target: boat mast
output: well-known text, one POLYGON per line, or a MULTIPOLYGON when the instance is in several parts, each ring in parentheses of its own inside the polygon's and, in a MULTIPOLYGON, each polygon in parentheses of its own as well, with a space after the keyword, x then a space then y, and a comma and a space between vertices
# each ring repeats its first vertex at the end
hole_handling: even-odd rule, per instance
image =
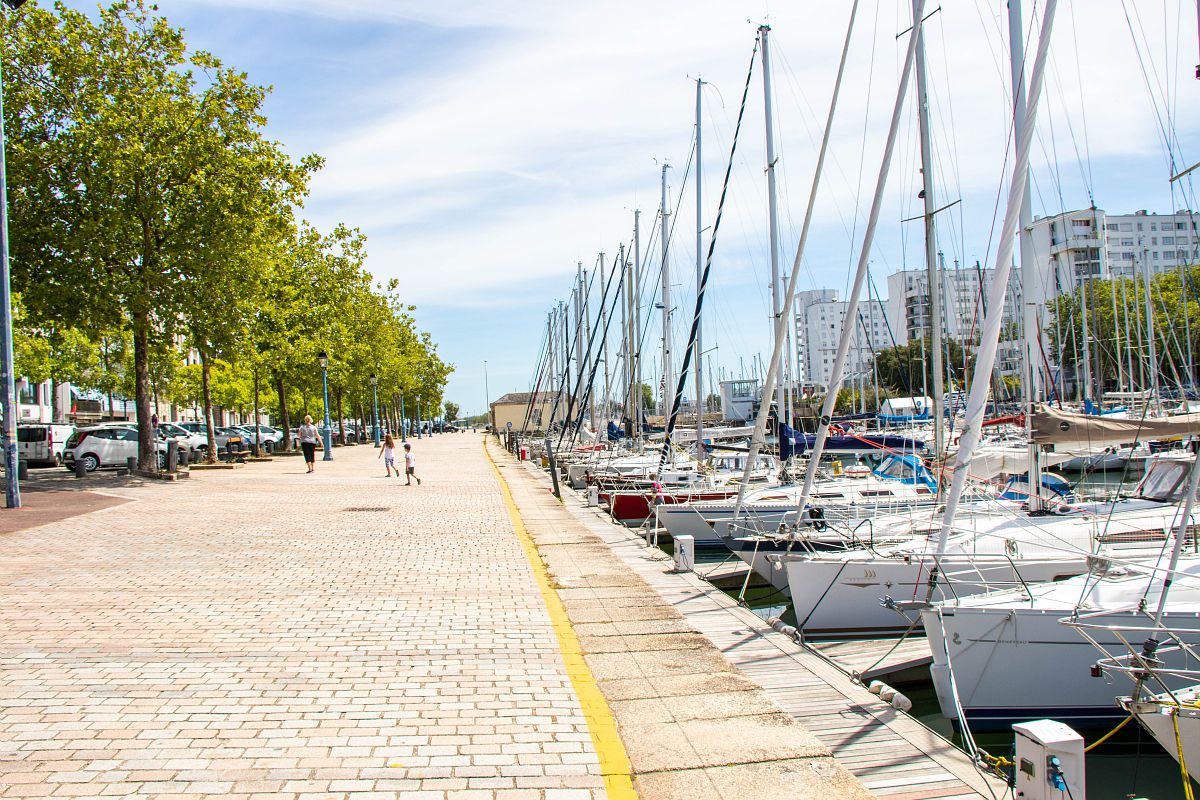
POLYGON ((625 413, 623 417, 630 422, 621 424, 626 428, 626 436, 632 441, 634 434, 633 428, 636 412, 634 402, 634 351, 633 318, 634 314, 633 293, 633 283, 627 254, 622 243, 619 249, 619 260, 625 294, 625 302, 622 308, 622 335, 624 339, 625 361, 625 387, 623 404, 625 413))
MULTIPOLYGON (((825 396, 813 446, 810 453, 798 507, 803 512, 811 495, 819 461, 824 450, 838 393, 842 385, 846 362, 863 285, 869 270, 869 259, 878 222, 900 122, 914 64, 917 45, 923 25, 924 0, 914 0, 913 7, 914 15, 913 28, 901 69, 900 80, 892 112, 888 134, 861 247, 854 279, 847 302, 844 319, 851 324, 843 326, 832 368, 829 385, 825 396)), ((798 267, 798 262, 794 267, 791 285, 795 284, 795 271, 798 267)))
MULTIPOLYGON (((702 128, 701 120, 703 80, 696 78, 695 120, 695 187, 696 215, 696 280, 697 294, 700 293, 703 279, 702 216, 702 128)), ((695 363, 696 453, 697 460, 702 464, 705 459, 703 440, 703 415, 704 405, 702 369, 703 355, 701 322, 697 318, 694 349, 697 355, 695 363)))
POLYGON ((670 214, 667 204, 667 183, 666 176, 669 165, 664 162, 661 172, 661 195, 660 216, 661 260, 662 348, 663 363, 662 368, 662 405, 664 417, 670 413, 669 405, 674 395, 672 362, 671 337, 670 274, 669 251, 669 222, 670 214))
MULTIPOLYGON (((859 3, 854 0, 851 10, 822 139, 814 172, 806 209, 784 303, 784 311, 790 313, 797 286, 800 265, 802 261, 814 212, 840 92, 859 3)), ((769 413, 769 399, 773 391, 781 360, 784 327, 787 321, 782 316, 774 321, 774 340, 770 366, 763 387, 763 401, 758 412, 738 492, 734 515, 736 520, 744 504, 745 494, 754 463, 763 443, 765 427, 769 413)))
MULTIPOLYGON (((939 560, 945 554, 956 511, 967 479, 970 462, 980 438, 989 389, 988 377, 995 362, 1003 319, 1004 301, 1011 269, 1015 237, 1028 186, 1029 154, 1036 118, 1037 105, 1040 98, 1057 0, 1046 0, 1038 48, 1031 75, 1029 107, 1024 109, 1024 95, 1021 91, 1021 123, 1017 130, 1016 158, 1010 183, 1006 210, 999 236, 999 244, 985 318, 959 446, 955 456, 952 480, 948 493, 940 531, 937 537, 935 559, 939 560)), ((1030 506, 1032 511, 1039 496, 1040 480, 1035 471, 1037 446, 1031 439, 1030 506)), ((1010 0, 1010 35, 1016 13, 1016 28, 1019 33, 1019 0, 1010 0)), ((931 577, 927 598, 933 595, 936 581, 931 577)), ((1026 340, 1036 336, 1036 330, 1026 329, 1026 340)), ((1018 105, 1014 102, 1014 120, 1018 105)))
POLYGON ((633 327, 631 334, 634 338, 633 346, 634 372, 634 386, 632 418, 634 422, 634 439, 640 441, 642 433, 642 418, 644 411, 642 401, 642 358, 641 354, 642 338, 642 326, 639 301, 642 284, 642 269, 640 245, 640 210, 634 210, 634 264, 632 293, 634 298, 632 309, 633 327))
MULTIPOLYGON (((944 367, 942 349, 942 314, 941 277, 937 262, 934 193, 927 79, 923 30, 923 26, 916 29, 916 74, 924 219, 924 241, 930 303, 929 310, 930 349, 932 357, 933 397, 932 411, 935 441, 934 461, 938 464, 944 455, 944 367)), ((938 480, 939 493, 944 481, 938 480)))
MULTIPOLYGON (((1040 353, 1041 332, 1038 319, 1040 297, 1034 286, 1040 286, 1032 242, 1031 191, 1028 178, 1029 154, 1021 149, 1030 145, 1024 138, 1025 124, 1028 113, 1025 83, 1025 68, 1021 0, 1008 0, 1008 13, 1010 52, 1010 67, 1014 100, 1013 128, 1016 161, 1021 167, 1022 175, 1013 177, 1022 184, 1018 223, 1025 353, 1026 417, 1025 425, 1029 451, 1029 511, 1040 511, 1041 476, 1038 449, 1032 438, 1032 419, 1036 404, 1042 399, 1038 361, 1040 353)), ((996 276, 1003 267, 1007 277, 1009 265, 997 263, 996 276)), ((1048 24, 1054 9, 1054 5, 1048 5, 1046 12, 1048 24)), ((992 309, 999 315, 1002 307, 992 309)))
MULTIPOLYGON (((588 331, 588 345, 586 349, 586 359, 580 363, 581 375, 586 372, 586 362, 590 362, 592 357, 591 348, 594 338, 592 321, 590 317, 590 286, 583 294, 583 330, 588 331)), ((595 376, 589 375, 589 386, 586 391, 588 402, 587 407, 589 423, 594 432, 596 428, 595 405, 595 392, 591 390, 590 382, 595 376)), ((583 274, 585 285, 588 279, 588 271, 584 269, 583 274)), ((592 283, 596 284, 596 276, 593 269, 592 283)), ((581 403, 580 415, 583 415, 584 409, 581 403)), ((600 302, 601 310, 603 307, 603 298, 600 302)), ((603 287, 603 281, 601 280, 598 286, 603 287)), ((581 380, 580 391, 584 391, 581 380)))
MULTIPOLYGON (((602 339, 601 346, 603 354, 604 368, 604 394, 601 400, 601 415, 606 429, 609 416, 608 407, 611 389, 609 364, 608 329, 608 319, 607 298, 601 298, 599 310, 600 320, 600 328, 602 332, 602 339)), ((605 258, 604 252, 599 252, 600 285, 607 289, 605 258)), ((598 435, 600 429, 593 418, 593 424, 596 428, 598 435)))
MULTIPOLYGON (((768 35, 771 28, 767 25, 761 25, 758 30, 761 44, 761 58, 764 92, 764 106, 766 137, 766 167, 768 194, 768 224, 771 276, 772 321, 778 321, 781 312, 778 219, 775 167, 777 160, 775 150, 773 124, 773 110, 768 35)), ((792 424, 791 409, 785 408, 784 381, 779 381, 776 386, 775 397, 777 412, 777 420, 792 424)), ((763 402, 769 404, 770 398, 763 396, 763 402)))
POLYGON ((1142 260, 1144 288, 1144 302, 1146 321, 1146 334, 1148 347, 1151 390, 1151 399, 1157 412, 1161 416, 1162 408, 1158 375, 1159 366, 1157 356, 1151 296, 1151 275, 1148 261, 1144 256, 1142 260))
MULTIPOLYGON (((1078 282, 1080 293, 1080 304, 1082 339, 1080 343, 1083 359, 1083 374, 1082 399, 1087 400, 1092 393, 1092 381, 1093 373, 1090 352, 1090 343, 1088 319, 1088 292, 1090 281, 1089 276, 1081 278, 1078 282)), ((1076 284, 1075 275, 1072 273, 1072 287, 1076 284)), ((1075 268, 1073 264, 1070 271, 1075 272, 1075 268)))
MULTIPOLYGON (((576 402, 578 399, 577 394, 582 383, 584 358, 583 357, 583 308, 584 276, 581 260, 577 265, 577 277, 574 303, 576 334, 575 339, 576 351, 575 358, 576 362, 575 377, 576 402)), ((574 420, 568 420, 568 425, 573 425, 574 420)), ((577 411, 582 417, 582 409, 577 411)))

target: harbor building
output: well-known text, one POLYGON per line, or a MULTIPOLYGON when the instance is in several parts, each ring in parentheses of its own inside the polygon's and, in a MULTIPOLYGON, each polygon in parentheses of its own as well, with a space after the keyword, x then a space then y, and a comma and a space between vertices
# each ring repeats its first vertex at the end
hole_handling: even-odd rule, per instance
MULTIPOLYGON (((967 267, 956 264, 954 268, 942 270, 942 331, 948 336, 958 341, 977 342, 983 320, 987 294, 990 290, 994 269, 982 267, 978 264, 967 267)), ((898 343, 918 340, 931 336, 931 303, 928 272, 925 268, 898 271, 888 276, 888 315, 894 322, 898 343)), ((1017 282, 1010 279, 1010 291, 1005 294, 1005 323, 1015 319, 1016 293, 1011 289, 1017 282)))
MULTIPOLYGON (((828 386, 846 314, 847 302, 840 299, 838 291, 831 289, 817 289, 798 293, 796 299, 795 331, 800 385, 828 386)), ((871 373, 874 354, 901 342, 902 337, 890 323, 886 306, 877 301, 865 301, 860 301, 844 377, 848 380, 871 373)))

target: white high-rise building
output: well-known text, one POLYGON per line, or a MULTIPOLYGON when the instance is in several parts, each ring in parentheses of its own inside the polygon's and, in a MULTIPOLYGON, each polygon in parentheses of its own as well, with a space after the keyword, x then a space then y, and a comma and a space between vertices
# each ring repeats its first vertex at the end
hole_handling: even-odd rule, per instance
MULTIPOLYGON (((846 318, 847 302, 839 299, 838 290, 820 289, 800 292, 796 296, 795 328, 801 384, 826 387, 830 380, 838 344, 846 318)), ((889 331, 886 307, 875 301, 868 302, 860 301, 844 377, 849 382, 872 374, 873 354, 894 345, 889 331)))
POLYGON ((1086 278, 1131 277, 1170 271, 1185 265, 1200 262, 1200 213, 1187 211, 1165 214, 1150 213, 1144 210, 1122 215, 1109 214, 1101 209, 1085 209, 1036 219, 1031 228, 1036 263, 1045 266, 1044 283, 1046 300, 1066 292, 1086 278))
MULTIPOLYGON (((982 327, 986 300, 994 270, 973 265, 969 267, 956 267, 941 271, 943 334, 960 342, 976 342, 982 327)), ((918 340, 931 336, 931 316, 929 283, 927 269, 901 270, 888 276, 888 297, 889 315, 895 321, 897 339, 903 342, 918 340)), ((1006 293, 1005 308, 1006 320, 1014 319, 1015 300, 1014 293, 1010 291, 1006 293)))

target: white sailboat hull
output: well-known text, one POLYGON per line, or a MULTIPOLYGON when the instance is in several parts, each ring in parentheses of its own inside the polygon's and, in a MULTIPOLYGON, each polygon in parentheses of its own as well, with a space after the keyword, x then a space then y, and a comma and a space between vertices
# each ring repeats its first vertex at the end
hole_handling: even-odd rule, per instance
MULTIPOLYGON (((959 719, 950 681, 951 668, 961 710, 971 730, 1006 729, 1014 722, 1041 716, 1084 728, 1110 724, 1125 716, 1116 699, 1134 688, 1129 678, 1119 673, 1107 673, 1095 678, 1090 671, 1102 654, 1076 631, 1058 621, 1071 612, 1064 608, 968 607, 945 606, 922 611, 922 618, 933 656, 931 674, 944 717, 959 719)), ((1093 637, 1112 654, 1126 649, 1115 634, 1095 628, 1110 625, 1117 629, 1146 624, 1146 617, 1129 611, 1089 617, 1093 637)), ((1169 615, 1168 623, 1196 629, 1200 614, 1188 613, 1169 615)))
POLYGON ((1125 698, 1122 704, 1169 754, 1178 762, 1182 751, 1190 775, 1194 781, 1200 773, 1200 708, 1163 703, 1142 701, 1132 702, 1125 698), (1178 725, 1178 738, 1175 732, 1178 725))
MULTIPOLYGON (((934 558, 928 555, 913 555, 906 558, 825 559, 782 556, 788 585, 799 628, 807 635, 826 636, 901 633, 911 625, 913 619, 883 605, 880 601, 887 596, 898 602, 925 599, 934 558)), ((1087 559, 1083 554, 1013 559, 1000 555, 947 554, 941 558, 942 571, 931 599, 935 602, 1031 583, 1057 580, 1087 571, 1087 559)))

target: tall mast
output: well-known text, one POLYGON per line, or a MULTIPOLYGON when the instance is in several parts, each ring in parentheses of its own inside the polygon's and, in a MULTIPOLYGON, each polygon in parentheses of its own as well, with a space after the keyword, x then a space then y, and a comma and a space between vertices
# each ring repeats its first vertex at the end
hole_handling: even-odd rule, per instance
POLYGON ((1026 432, 1029 443, 1029 507, 1031 511, 1040 511, 1040 494, 1041 480, 1038 448, 1032 437, 1032 420, 1035 405, 1042 399, 1038 362, 1041 337, 1038 310, 1041 301, 1040 294, 1036 289, 1041 283, 1034 257, 1031 229, 1031 191, 1028 179, 1028 156, 1020 150, 1025 144, 1022 135, 1027 114, 1021 0, 1008 0, 1008 15, 1010 46, 1010 65, 1014 102, 1013 130, 1016 162, 1025 164, 1021 179, 1023 185, 1018 220, 1022 306, 1024 335, 1024 364, 1027 406, 1026 413, 1026 432))
MULTIPOLYGON (((576 333, 575 337, 576 353, 575 389, 576 395, 580 390, 582 385, 584 364, 583 347, 584 315, 583 308, 583 301, 585 290, 585 279, 582 267, 582 262, 577 262, 577 277, 575 297, 575 321, 576 333)), ((576 406, 578 415, 582 417, 582 409, 576 406)), ((568 422, 573 424, 573 419, 568 422)))
MULTIPOLYGON (((1090 276, 1079 279, 1082 339, 1080 346, 1082 350, 1083 366, 1082 399, 1089 399, 1092 394, 1092 382, 1093 372, 1090 354, 1090 343, 1088 319, 1088 291, 1090 283, 1090 276)), ((1073 288, 1076 283, 1074 274, 1075 268, 1073 264, 1071 268, 1072 278, 1071 284, 1073 288)))
MULTIPOLYGON (((697 77, 696 82, 695 117, 695 186, 696 214, 696 285, 698 295, 701 288, 703 272, 702 223, 702 147, 701 100, 703 81, 697 77)), ((698 321, 696 326, 695 341, 695 371, 696 447, 697 459, 702 463, 705 457, 703 442, 703 419, 704 403, 702 369, 703 358, 702 329, 698 321)))
MULTIPOLYGON (((781 314, 777 197, 775 169, 776 161, 773 127, 773 107, 771 86, 768 35, 771 28, 767 25, 761 25, 758 30, 761 44, 761 57, 764 91, 764 106, 766 137, 766 168, 768 192, 768 223, 771 275, 772 321, 777 321, 781 314)), ((790 410, 784 407, 784 381, 779 381, 776 386, 775 399, 779 421, 791 421, 790 410)), ((771 398, 763 397, 763 402, 769 404, 771 398)))
POLYGON ((663 388, 662 403, 664 417, 670 413, 669 404, 674 395, 671 341, 670 265, 669 260, 669 220, 670 214, 667 204, 667 185, 666 174, 669 166, 664 162, 661 173, 661 202, 660 211, 661 229, 660 233, 661 243, 661 291, 662 317, 662 384, 663 388))
MULTIPOLYGON (((608 314, 606 297, 602 297, 600 301, 599 313, 600 317, 600 327, 602 338, 602 346, 604 366, 604 394, 601 400, 601 416, 605 419, 605 426, 609 415, 607 410, 611 391, 609 363, 608 330, 607 324, 608 314)), ((599 252, 600 286, 607 287, 605 260, 605 253, 599 252)), ((596 425, 595 419, 592 424, 596 425)), ((599 433, 599 426, 596 431, 599 433)))
MULTIPOLYGON (((588 288, 588 270, 582 270, 584 287, 582 291, 583 305, 583 325, 582 330, 589 333, 588 337, 588 345, 586 349, 586 361, 591 361, 592 357, 591 348, 594 336, 590 333, 594 328, 590 317, 590 292, 588 288)), ((588 400, 588 417, 589 423, 594 431, 596 427, 595 406, 595 393, 590 386, 585 390, 581 380, 580 391, 586 393, 588 400)), ((581 375, 587 375, 588 381, 594 380, 594 376, 589 374, 586 363, 581 359, 580 367, 581 375)), ((581 405, 580 412, 581 417, 584 410, 581 405)), ((594 274, 591 282, 596 283, 594 274)), ((597 285, 602 287, 602 282, 597 285)), ((600 300, 601 306, 604 300, 600 300)))
POLYGON ((634 409, 633 418, 636 438, 640 440, 642 432, 642 417, 644 412, 642 400, 642 358, 641 354, 642 338, 642 326, 639 302, 642 283, 642 269, 640 243, 640 210, 634 210, 634 253, 633 294, 634 298, 633 313, 633 333, 634 338, 633 355, 635 367, 634 372, 634 409))
MULTIPOLYGON (((916 76, 924 215, 924 241, 930 303, 929 310, 930 349, 932 357, 933 399, 932 413, 935 439, 935 461, 940 461, 945 452, 944 403, 944 367, 942 349, 942 304, 941 277, 937 262, 936 231, 934 217, 935 210, 927 82, 923 26, 917 28, 916 59, 916 76)), ((939 493, 944 482, 938 481, 939 493)))
POLYGON ((634 306, 633 295, 633 286, 627 254, 622 243, 618 256, 625 293, 625 301, 622 309, 622 334, 625 344, 625 387, 623 404, 625 408, 624 417, 631 422, 627 426, 626 434, 631 440, 634 435, 634 422, 636 415, 634 387, 634 359, 635 341, 633 333, 634 306))
POLYGON ((1157 356, 1151 295, 1151 275, 1148 260, 1143 257, 1144 302, 1146 321, 1146 334, 1148 346, 1150 379, 1151 387, 1151 399, 1157 412, 1161 414, 1162 408, 1158 375, 1159 366, 1157 356))

